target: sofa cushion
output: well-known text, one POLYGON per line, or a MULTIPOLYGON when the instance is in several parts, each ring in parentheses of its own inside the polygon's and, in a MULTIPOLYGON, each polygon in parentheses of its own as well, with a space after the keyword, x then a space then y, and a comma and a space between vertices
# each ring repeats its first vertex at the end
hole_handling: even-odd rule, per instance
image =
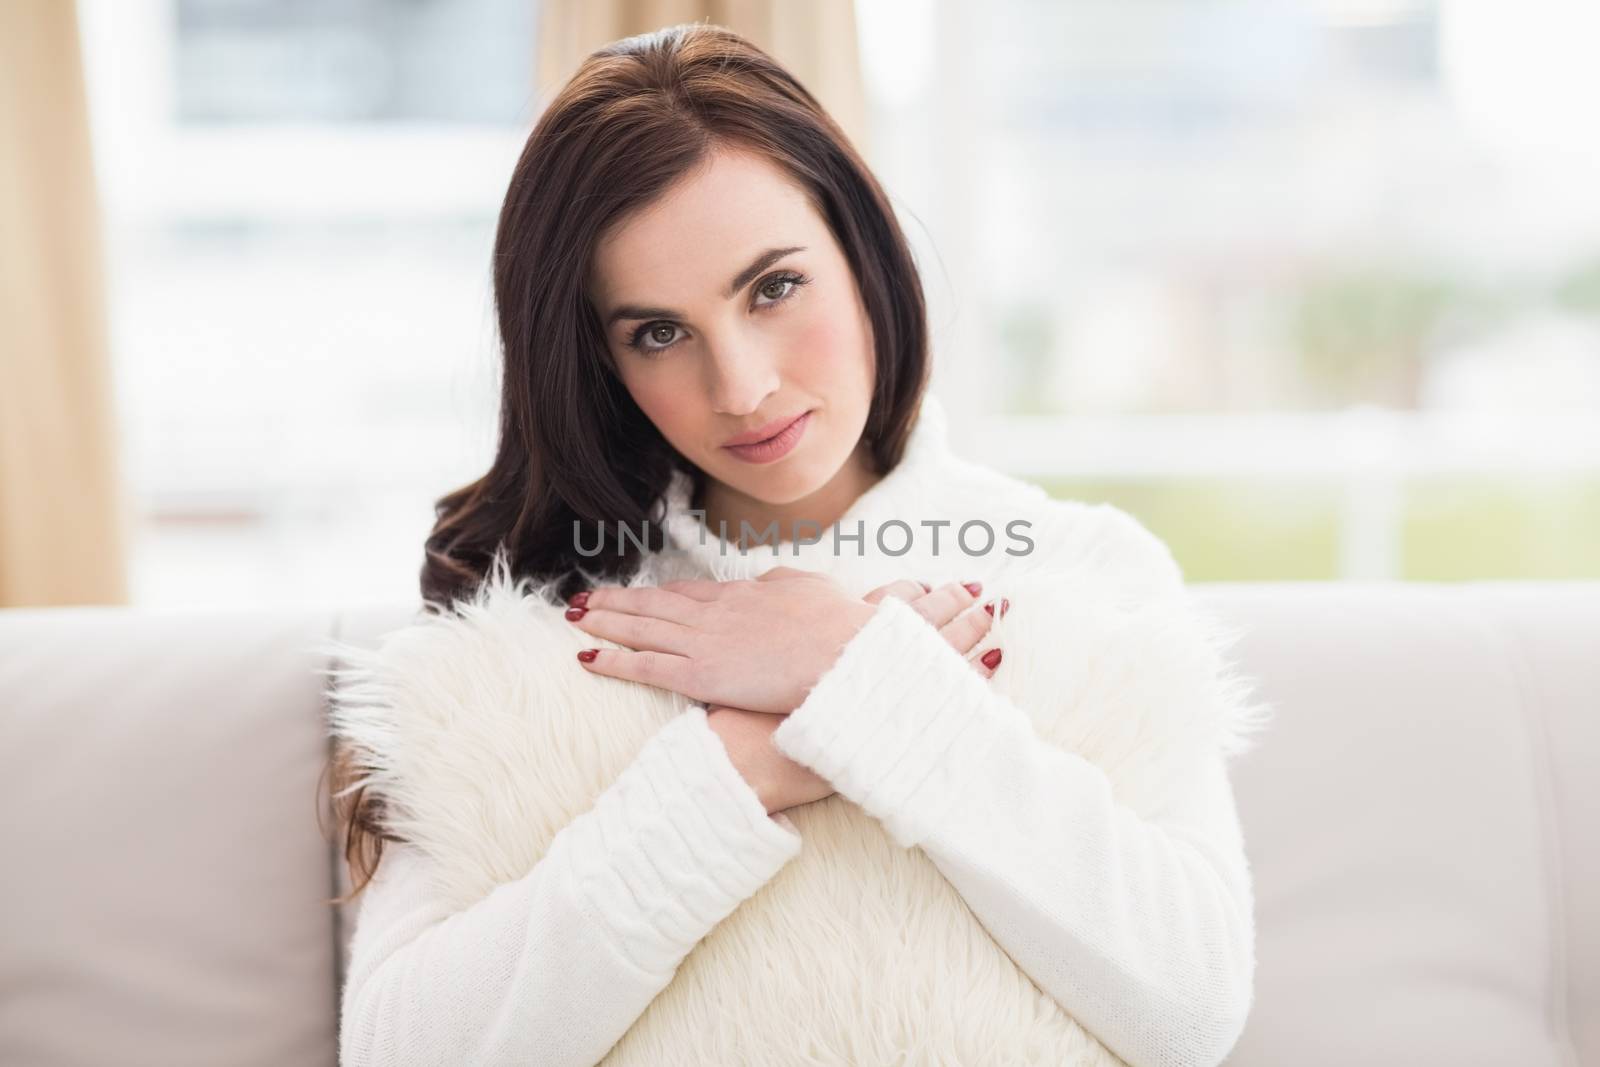
POLYGON ((335 1062, 335 964, 330 849, 316 829, 316 793, 326 748, 319 712, 320 660, 310 649, 332 620, 319 612, 143 614, 103 607, 0 611, 0 851, 7 865, 1 881, 0 1063, 48 1067, 56 1064, 273 1065, 335 1062))
MULTIPOLYGON (((1258 958, 1255 1010, 1228 1064, 1238 1067, 1366 1063, 1566 1065, 1599 1060, 1600 965, 1600 775, 1600 583, 1196 585, 1196 594, 1243 631, 1232 655, 1276 711, 1270 731, 1232 768, 1257 894, 1258 958)), ((398 603, 328 612, 151 613, 87 608, 0 611, 0 912, 0 1063, 335 1063, 340 950, 355 926, 325 901, 344 889, 334 845, 319 832, 319 780, 327 755, 323 700, 330 637, 370 646, 411 614, 398 603)))
POLYGON ((1234 776, 1257 892, 1258 962, 1255 1008, 1230 1065, 1393 1063, 1539 1067, 1600 1057, 1593 1014, 1577 1007, 1596 1004, 1596 860, 1578 844, 1600 838, 1593 764, 1600 751, 1600 585, 1458 585, 1308 584, 1208 587, 1206 599, 1248 632, 1234 652, 1277 712, 1271 735, 1235 765, 1234 776))

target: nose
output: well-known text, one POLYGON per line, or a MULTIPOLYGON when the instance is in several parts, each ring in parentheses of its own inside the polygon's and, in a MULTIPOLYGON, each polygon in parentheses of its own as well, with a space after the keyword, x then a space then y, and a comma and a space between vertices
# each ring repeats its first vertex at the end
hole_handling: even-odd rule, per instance
POLYGON ((742 343, 720 344, 713 349, 708 363, 709 391, 713 408, 718 413, 743 418, 761 409, 764 399, 778 390, 780 382, 775 355, 754 338, 746 337, 742 343))

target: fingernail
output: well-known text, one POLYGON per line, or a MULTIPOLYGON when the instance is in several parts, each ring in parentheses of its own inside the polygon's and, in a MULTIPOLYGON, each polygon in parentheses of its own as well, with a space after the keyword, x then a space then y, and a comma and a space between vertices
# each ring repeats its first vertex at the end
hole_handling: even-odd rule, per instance
POLYGON ((582 608, 586 607, 590 595, 590 591, 581 591, 568 598, 568 604, 572 607, 582 608))
POLYGON ((588 609, 580 606, 567 609, 564 616, 570 621, 578 621, 586 614, 588 609))
POLYGON ((596 657, 598 653, 598 649, 586 649, 578 652, 577 657, 581 662, 588 663, 592 662, 596 657))
POLYGON ((979 595, 982 587, 980 582, 972 581, 974 582, 965 582, 961 584, 975 597, 979 595))
POLYGON ((1002 659, 1002 652, 1000 648, 995 648, 986 653, 981 657, 981 661, 986 668, 993 670, 998 666, 1002 659))

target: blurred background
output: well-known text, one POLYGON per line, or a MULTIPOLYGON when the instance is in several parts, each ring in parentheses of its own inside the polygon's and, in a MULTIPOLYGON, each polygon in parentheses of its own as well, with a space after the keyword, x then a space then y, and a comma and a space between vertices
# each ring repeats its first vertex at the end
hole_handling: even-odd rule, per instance
POLYGON ((823 0, 817 3, 409 0, 11 0, 0 6, 0 606, 117 602, 166 607, 412 601, 435 498, 481 474, 493 450, 499 372, 488 272, 494 220, 517 153, 546 101, 588 51, 617 37, 703 17, 746 34, 790 66, 844 126, 882 180, 915 247, 929 297, 939 392, 965 452, 1072 498, 1117 503, 1169 543, 1190 580, 1600 578, 1600 125, 1600 5, 1588 0, 823 0))

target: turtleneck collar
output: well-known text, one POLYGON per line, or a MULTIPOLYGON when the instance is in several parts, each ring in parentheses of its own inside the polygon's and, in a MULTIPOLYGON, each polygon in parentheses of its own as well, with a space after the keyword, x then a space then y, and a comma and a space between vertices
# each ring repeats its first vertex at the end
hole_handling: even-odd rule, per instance
MULTIPOLYGON (((825 528, 816 543, 761 545, 742 550, 736 540, 729 542, 705 524, 701 515, 690 511, 693 482, 688 474, 675 470, 665 494, 664 530, 669 547, 692 560, 698 570, 718 580, 753 578, 778 565, 823 572, 829 569, 835 557, 831 528, 825 528)), ((926 489, 929 476, 948 453, 948 423, 942 402, 930 392, 925 392, 900 463, 856 499, 835 523, 844 534, 853 534, 862 522, 869 543, 877 524, 906 513, 926 489)))

